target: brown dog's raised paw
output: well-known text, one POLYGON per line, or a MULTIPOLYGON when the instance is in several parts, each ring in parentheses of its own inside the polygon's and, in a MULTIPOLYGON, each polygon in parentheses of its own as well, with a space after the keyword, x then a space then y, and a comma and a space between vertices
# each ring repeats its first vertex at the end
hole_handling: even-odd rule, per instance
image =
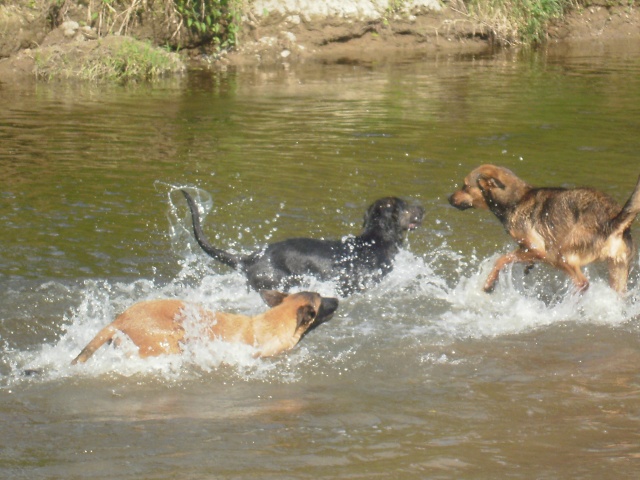
POLYGON ((495 288, 495 283, 493 283, 489 285, 485 284, 484 288, 483 286, 483 291, 486 293, 490 294, 494 292, 495 288))

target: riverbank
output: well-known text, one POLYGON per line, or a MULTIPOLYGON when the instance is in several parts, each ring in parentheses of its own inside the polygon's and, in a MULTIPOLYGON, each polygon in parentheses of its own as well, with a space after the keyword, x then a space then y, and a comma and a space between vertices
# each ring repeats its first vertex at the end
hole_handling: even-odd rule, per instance
MULTIPOLYGON (((437 8, 427 7, 404 15, 400 14, 384 20, 351 20, 333 17, 310 19, 302 22, 297 14, 271 14, 266 18, 248 23, 238 49, 230 54, 225 60, 231 64, 284 64, 308 61, 342 62, 365 63, 406 56, 414 57, 461 54, 477 54, 491 51, 498 46, 491 27, 467 14, 461 1, 459 7, 447 3, 437 8)), ((627 7, 593 4, 587 7, 574 10, 548 27, 546 46, 563 42, 582 43, 620 41, 640 41, 640 10, 627 7)))
MULTIPOLYGON (((63 76, 55 70, 55 60, 72 58, 81 63, 87 59, 107 56, 128 36, 145 45, 172 47, 159 50, 168 73, 184 71, 187 67, 196 68, 224 69, 229 67, 278 66, 286 67, 310 61, 356 63, 380 62, 395 58, 463 54, 478 54, 490 51, 497 46, 495 30, 491 24, 469 14, 463 1, 441 3, 436 0, 413 0, 402 3, 403 9, 382 8, 378 3, 362 0, 317 2, 309 0, 255 0, 246 6, 240 21, 236 44, 233 49, 218 51, 198 44, 185 35, 180 41, 184 43, 179 57, 166 51, 172 49, 178 27, 171 28, 151 13, 137 22, 114 24, 110 31, 100 30, 95 22, 87 21, 95 16, 86 5, 64 2, 65 11, 57 12, 34 7, 34 2, 0 6, 0 83, 20 82, 38 75, 44 78, 73 77, 73 72, 66 71, 63 76), (52 21, 54 17, 65 22, 52 21)), ((607 42, 615 40, 640 41, 640 11, 632 6, 613 5, 605 0, 597 0, 587 6, 574 9, 548 27, 546 44, 551 45, 564 42, 607 42)), ((143 69, 142 76, 152 74, 143 69)), ((163 70, 154 74, 159 76, 165 74, 163 70)), ((145 49, 136 45, 136 50, 145 49)), ((118 68, 127 68, 119 63, 118 68)))

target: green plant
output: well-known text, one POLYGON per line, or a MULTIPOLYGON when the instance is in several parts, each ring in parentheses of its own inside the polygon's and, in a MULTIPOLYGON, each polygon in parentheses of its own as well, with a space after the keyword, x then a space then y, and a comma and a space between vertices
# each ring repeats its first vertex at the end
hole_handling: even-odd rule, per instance
POLYGON ((387 8, 387 12, 392 13, 397 13, 401 11, 404 7, 406 3, 406 0, 389 0, 387 8))
POLYGON ((468 7, 469 14, 488 27, 497 43, 502 44, 535 44, 544 41, 548 24, 554 19, 560 18, 571 4, 572 0, 470 0, 468 7))
POLYGON ((188 29, 205 40, 211 40, 217 45, 224 48, 230 47, 236 44, 239 30, 240 6, 240 0, 166 0, 173 3, 173 7, 188 29))
POLYGON ((521 38, 524 43, 539 43, 545 39, 547 26, 552 19, 560 18, 563 14, 565 9, 565 2, 562 0, 519 0, 522 2, 523 20, 523 25, 521 33, 521 38))
POLYGON ((382 16, 382 23, 385 27, 389 27, 389 20, 404 9, 407 0, 389 0, 388 4, 382 16))
POLYGON ((179 72, 184 68, 177 55, 152 46, 148 43, 125 37, 110 36, 99 40, 95 47, 71 51, 67 51, 53 47, 38 50, 35 57, 36 69, 36 77, 46 79, 78 79, 99 82, 105 81, 123 83, 158 79, 170 72, 179 72))
POLYGON ((163 51, 155 48, 146 42, 141 42, 130 39, 126 39, 114 48, 111 56, 92 57, 88 60, 81 71, 81 78, 92 80, 102 79, 125 82, 129 81, 154 79, 160 77, 173 69, 173 61, 170 55, 163 51))
MULTIPOLYGON (((172 38, 177 38, 179 43, 184 28, 202 42, 213 42, 217 47, 228 48, 237 44, 240 20, 240 14, 243 0, 160 0, 156 5, 155 11, 163 13, 165 25, 171 25, 173 30, 172 38)), ((89 19, 94 23, 99 34, 102 35, 111 33, 126 34, 133 23, 139 20, 144 13, 150 9, 152 4, 146 0, 89 0, 89 19)), ((65 0, 51 0, 59 2, 65 0)))

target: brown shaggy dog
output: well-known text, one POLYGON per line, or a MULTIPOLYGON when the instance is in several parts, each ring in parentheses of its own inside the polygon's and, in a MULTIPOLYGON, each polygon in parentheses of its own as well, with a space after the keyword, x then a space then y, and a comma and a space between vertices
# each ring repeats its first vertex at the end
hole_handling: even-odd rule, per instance
POLYGON ((512 262, 524 262, 530 265, 537 261, 545 262, 566 272, 581 293, 588 288, 589 282, 580 268, 595 261, 606 261, 608 266, 610 286, 621 294, 625 291, 630 267, 635 251, 630 232, 630 226, 640 210, 640 179, 626 204, 621 208, 618 203, 606 194, 590 188, 535 188, 519 178, 511 171, 505 168, 492 165, 482 165, 471 172, 464 180, 464 186, 449 197, 450 204, 461 210, 472 208, 488 209, 494 213, 519 246, 516 250, 499 258, 484 285, 484 290, 489 292, 494 289, 501 269, 512 262))

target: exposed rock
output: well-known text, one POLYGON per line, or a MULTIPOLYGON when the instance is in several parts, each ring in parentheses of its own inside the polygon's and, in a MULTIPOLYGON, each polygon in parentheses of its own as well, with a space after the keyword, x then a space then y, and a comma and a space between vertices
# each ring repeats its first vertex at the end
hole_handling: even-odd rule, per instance
POLYGON ((396 9, 404 13, 425 10, 439 11, 443 8, 438 0, 407 0, 399 2, 384 0, 327 0, 323 1, 305 0, 255 0, 250 7, 250 12, 257 18, 275 14, 288 15, 295 17, 303 16, 307 22, 317 18, 334 17, 362 21, 379 19, 393 13, 396 9))

